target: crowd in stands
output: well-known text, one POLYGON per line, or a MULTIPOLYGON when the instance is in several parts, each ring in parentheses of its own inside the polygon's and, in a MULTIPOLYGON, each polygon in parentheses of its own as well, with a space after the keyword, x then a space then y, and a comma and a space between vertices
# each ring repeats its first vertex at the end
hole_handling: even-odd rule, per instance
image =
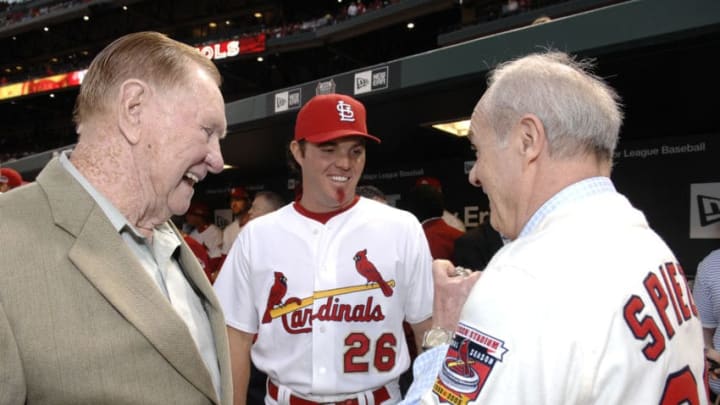
MULTIPOLYGON (((230 29, 203 32, 202 42, 195 38, 185 40, 186 43, 194 43, 198 45, 224 39, 265 34, 268 39, 276 39, 317 30, 400 2, 403 0, 354 0, 345 5, 341 4, 336 10, 325 11, 319 16, 302 16, 282 24, 269 27, 263 24, 238 26, 230 29)), ((50 1, 31 1, 18 6, 10 5, 0 2, 0 29, 63 9, 67 9, 83 3, 91 2, 94 0, 70 0, 54 3, 50 1), (30 6, 26 3, 40 4, 36 6, 30 6)), ((68 55, 67 60, 59 64, 49 65, 28 66, 21 75, 16 74, 11 78, 0 76, 0 85, 4 85, 64 72, 86 68, 93 55, 68 55)), ((568 0, 537 1, 521 0, 482 1, 485 17, 481 20, 490 20, 516 14, 549 4, 568 0)))
POLYGON ((309 19, 298 22, 293 22, 280 26, 269 28, 264 28, 260 31, 272 38, 281 38, 286 36, 304 32, 311 32, 323 27, 335 24, 360 15, 383 8, 389 5, 398 3, 402 0, 370 0, 366 1, 359 0, 352 1, 346 6, 340 8, 335 14, 327 13, 318 18, 309 19))
MULTIPOLYGON (((263 24, 250 26, 246 25, 235 27, 229 30, 220 30, 204 32, 203 43, 224 39, 265 34, 269 38, 280 38, 300 33, 314 31, 324 26, 329 26, 380 8, 400 2, 402 0, 355 0, 345 6, 341 6, 336 10, 327 11, 319 17, 302 18, 277 26, 268 27, 263 24)), ((94 0, 71 0, 52 4, 48 1, 42 2, 37 7, 26 4, 15 6, 0 2, 0 30, 13 25, 26 22, 31 19, 63 9, 67 9, 83 3, 87 3, 94 0)), ((22 74, 15 74, 11 77, 0 76, 0 86, 69 71, 86 68, 94 55, 82 55, 76 54, 67 56, 65 61, 52 65, 27 66, 22 74)), ((197 37, 183 41, 187 43, 198 43, 197 37)))
MULTIPOLYGON (((270 27, 262 25, 235 27, 225 30, 209 31, 204 34, 203 43, 224 39, 256 35, 264 32, 268 39, 281 38, 297 34, 316 31, 321 28, 342 22, 400 2, 403 0, 354 0, 339 4, 335 10, 321 10, 297 12, 287 23, 270 27), (309 15, 313 13, 322 13, 315 16, 309 15)), ((63 9, 67 9, 83 3, 89 3, 95 0, 68 0, 64 1, 42 0, 30 0, 32 1, 0 2, 0 31, 4 28, 63 9)), ((0 76, 0 86, 71 71, 85 69, 94 55, 85 53, 69 55, 62 61, 51 65, 47 64, 26 67, 21 74, 15 73, 11 76, 0 76)), ((482 12, 487 19, 496 19, 520 13, 553 3, 559 3, 567 0, 499 0, 478 2, 478 7, 484 7, 482 12)), ((19 152, 4 147, 0 157, 0 163, 17 159, 47 150, 46 144, 39 149, 28 147, 19 152)), ((200 45, 198 38, 183 41, 200 45)))
POLYGON ((93 0, 68 0, 54 3, 51 1, 36 1, 37 5, 29 7, 27 3, 31 3, 31 1, 0 2, 0 28, 4 28, 23 23, 33 19, 39 17, 63 10, 68 9, 83 3, 88 3, 93 0))

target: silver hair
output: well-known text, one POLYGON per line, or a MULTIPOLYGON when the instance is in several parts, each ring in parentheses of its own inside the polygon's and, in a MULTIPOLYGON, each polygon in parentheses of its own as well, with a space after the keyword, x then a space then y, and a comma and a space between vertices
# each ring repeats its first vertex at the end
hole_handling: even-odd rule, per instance
POLYGON ((611 161, 618 140, 623 114, 619 95, 602 79, 592 73, 593 63, 589 60, 577 60, 563 52, 549 51, 529 55, 498 65, 489 77, 487 89, 477 106, 486 121, 503 143, 506 139, 505 135, 522 115, 528 113, 536 115, 543 124, 548 139, 550 156, 557 158, 567 158, 590 152, 601 159, 611 161))

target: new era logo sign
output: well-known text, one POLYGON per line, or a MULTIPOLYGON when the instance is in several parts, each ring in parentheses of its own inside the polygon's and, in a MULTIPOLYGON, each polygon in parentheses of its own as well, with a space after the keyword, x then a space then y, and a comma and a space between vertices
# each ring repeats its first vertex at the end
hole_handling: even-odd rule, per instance
POLYGON ((372 88, 375 89, 387 88, 387 81, 388 69, 386 66, 385 68, 373 71, 372 76, 372 88))
POLYGON ((690 238, 695 239, 709 239, 720 238, 720 183, 696 183, 691 185, 690 212, 690 238))
POLYGON ((276 111, 279 110, 283 109, 287 109, 287 104, 288 102, 286 94, 284 97, 279 95, 276 95, 275 102, 276 111))
POLYGON ((287 91, 276 93, 274 97, 274 112, 276 113, 286 111, 292 109, 298 108, 301 104, 301 89, 298 88, 287 91))
POLYGON ((720 198, 702 195, 698 195, 697 200, 700 224, 704 226, 720 221, 720 198))
POLYGON ((389 80, 389 66, 384 66, 375 69, 359 72, 354 75, 354 93, 355 95, 388 88, 389 80))
POLYGON ((355 81, 356 81, 355 85, 356 89, 363 89, 369 87, 370 83, 370 80, 363 76, 359 76, 361 77, 356 77, 355 81))

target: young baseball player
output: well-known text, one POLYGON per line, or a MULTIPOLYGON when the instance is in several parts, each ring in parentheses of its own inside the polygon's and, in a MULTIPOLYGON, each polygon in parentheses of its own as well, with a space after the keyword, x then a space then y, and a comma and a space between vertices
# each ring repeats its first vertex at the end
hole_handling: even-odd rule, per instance
MULTIPOLYGON (((439 312, 433 312, 434 327, 427 333, 424 348, 439 345, 418 358, 416 364, 433 364, 436 370, 423 374, 436 376, 422 397, 422 404, 586 405, 625 404, 707 404, 702 331, 696 308, 679 262, 665 243, 649 226, 643 214, 618 192, 609 178, 622 117, 617 94, 606 83, 586 70, 588 66, 559 51, 530 55, 499 66, 490 77, 489 86, 472 113, 470 140, 477 158, 469 174, 470 183, 483 189, 489 198, 491 226, 512 241, 495 254, 470 293, 457 319, 444 322, 439 312), (441 356, 435 363, 427 361, 433 355, 441 356)), ((444 301, 442 274, 451 274, 450 262, 435 262, 436 302, 444 301)), ((412 403, 419 379, 408 394, 408 403, 412 403)))
POLYGON ((341 402, 347 404, 396 404, 400 399, 398 379, 410 363, 403 327, 404 319, 410 323, 416 336, 421 338, 430 322, 433 293, 430 252, 420 224, 410 213, 356 195, 356 186, 363 172, 366 156, 365 142, 380 140, 367 132, 365 107, 358 101, 346 95, 331 94, 315 96, 299 112, 290 151, 301 170, 303 192, 299 200, 265 216, 249 222, 232 247, 215 286, 226 316, 231 350, 236 404, 245 402, 250 359, 269 376, 266 404, 308 404, 341 402))

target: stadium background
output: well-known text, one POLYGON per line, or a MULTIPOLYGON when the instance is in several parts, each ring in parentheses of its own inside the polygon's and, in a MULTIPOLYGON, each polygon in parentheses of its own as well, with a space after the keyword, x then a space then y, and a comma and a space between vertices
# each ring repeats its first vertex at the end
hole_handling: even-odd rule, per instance
POLYGON ((435 176, 442 181, 448 207, 472 227, 481 221, 488 204, 482 192, 468 185, 465 174, 472 157, 466 140, 434 129, 430 124, 466 118, 485 87, 485 72, 500 61, 547 46, 598 59, 598 74, 608 80, 622 95, 626 113, 613 176, 616 186, 644 211, 652 225, 675 251, 690 277, 703 255, 717 247, 720 236, 720 190, 717 98, 720 82, 714 60, 720 49, 720 2, 713 0, 631 0, 627 1, 589 0, 421 0, 365 1, 366 12, 348 16, 349 1, 192 1, 34 0, 0 5, 0 165, 17 168, 30 182, 53 153, 71 147, 76 140, 70 116, 77 90, 70 79, 47 79, 85 69, 94 55, 117 36, 138 30, 157 30, 212 54, 222 73, 230 133, 221 146, 229 168, 198 185, 197 194, 216 208, 226 208, 228 188, 242 184, 252 191, 269 188, 291 198, 294 177, 287 169, 285 148, 291 136, 296 110, 318 91, 330 89, 354 95, 367 105, 370 131, 383 139, 381 146, 369 145, 368 167, 361 184, 374 184, 394 198, 401 198, 419 176, 435 176), (19 82, 28 94, 14 94, 19 82), (548 16, 549 22, 534 24, 538 18, 548 16))

